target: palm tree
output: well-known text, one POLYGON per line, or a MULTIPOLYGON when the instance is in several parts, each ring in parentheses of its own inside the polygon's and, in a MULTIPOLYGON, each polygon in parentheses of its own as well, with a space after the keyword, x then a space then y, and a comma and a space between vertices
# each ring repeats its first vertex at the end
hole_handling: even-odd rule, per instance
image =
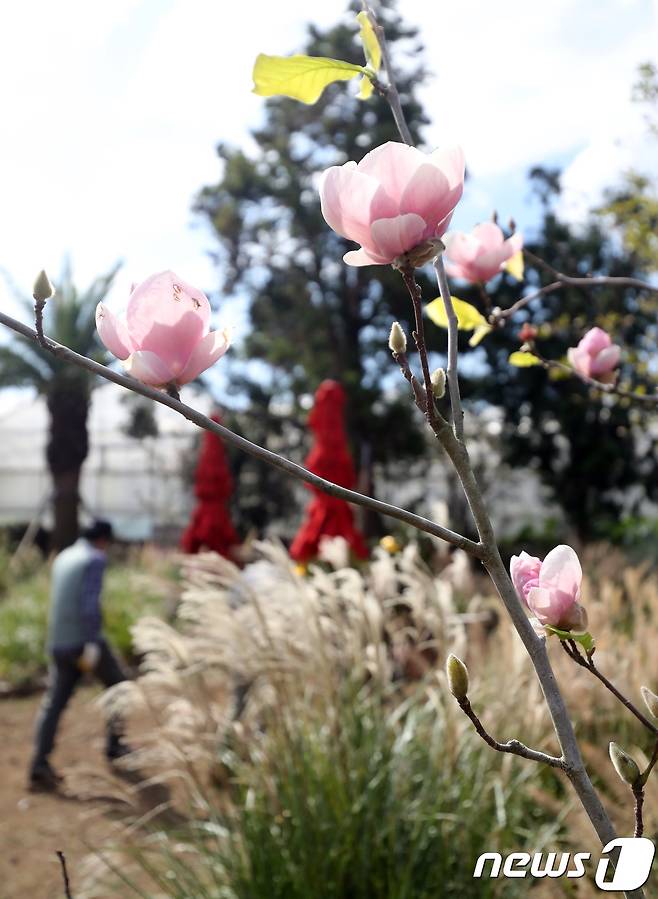
MULTIPOLYGON (((90 396, 97 380, 90 373, 61 361, 37 344, 17 336, 9 345, 0 347, 0 387, 31 387, 45 397, 49 414, 49 436, 46 451, 46 457, 53 484, 52 498, 54 525, 51 545, 59 550, 76 540, 78 531, 79 485, 81 470, 89 449, 87 426, 90 396)), ((80 294, 73 283, 70 264, 65 262, 56 292, 46 305, 43 327, 46 335, 80 353, 102 362, 107 361, 106 353, 97 338, 95 315, 97 303, 105 299, 120 266, 116 265, 105 275, 96 279, 86 291, 80 294)), ((34 315, 33 300, 11 286, 16 299, 32 319, 34 315)))

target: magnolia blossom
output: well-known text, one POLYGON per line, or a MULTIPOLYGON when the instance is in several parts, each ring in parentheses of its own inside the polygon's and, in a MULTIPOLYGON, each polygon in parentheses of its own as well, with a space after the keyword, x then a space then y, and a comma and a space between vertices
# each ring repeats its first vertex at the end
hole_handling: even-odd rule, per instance
POLYGON ((598 327, 594 327, 585 334, 576 347, 568 348, 568 359, 575 371, 582 376, 595 379, 603 383, 613 383, 616 377, 614 370, 619 363, 621 352, 620 347, 612 343, 611 338, 606 331, 598 327))
POLYGON ((582 578, 582 572, 578 556, 570 546, 560 545, 549 552, 543 561, 524 552, 519 556, 513 556, 510 563, 510 573, 519 597, 535 616, 539 625, 555 627, 562 630, 584 631, 587 625, 587 617, 585 609, 580 605, 580 589, 582 578))
POLYGON ((472 282, 486 282, 499 273, 509 259, 521 251, 523 244, 523 234, 516 233, 506 240, 502 231, 494 222, 486 222, 476 226, 471 233, 452 232, 446 236, 446 266, 448 273, 455 277, 472 282))
POLYGON ((100 338, 109 351, 122 361, 127 372, 144 383, 159 387, 171 384, 180 386, 193 380, 222 356, 229 347, 228 330, 209 331, 211 309, 208 300, 203 293, 185 282, 170 271, 153 275, 132 290, 127 309, 125 322, 113 314, 103 303, 99 303, 96 312, 96 323, 100 338))
POLYGON ((512 556, 510 563, 510 572, 512 581, 517 592, 520 598, 527 607, 527 596, 530 589, 539 585, 539 573, 541 566, 541 559, 531 556, 523 550, 519 556, 512 556))
MULTIPOLYGON (((402 143, 388 142, 370 152, 357 164, 353 161, 327 169, 323 174, 320 189, 322 213, 329 226, 340 235, 361 244, 361 248, 347 253, 343 260, 350 265, 390 264, 398 257, 429 241, 440 238, 447 229, 454 209, 462 195, 464 179, 464 156, 460 147, 440 148, 429 155, 402 143)), ((430 259, 438 250, 429 246, 430 259)))

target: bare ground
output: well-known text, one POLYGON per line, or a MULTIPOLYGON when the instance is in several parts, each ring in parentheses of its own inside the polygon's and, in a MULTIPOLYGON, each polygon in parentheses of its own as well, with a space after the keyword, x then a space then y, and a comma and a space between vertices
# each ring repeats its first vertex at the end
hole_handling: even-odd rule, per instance
POLYGON ((113 810, 123 787, 106 766, 103 758, 104 732, 102 717, 94 702, 99 690, 85 686, 75 694, 64 716, 53 760, 54 768, 66 778, 60 795, 32 794, 27 790, 27 775, 34 719, 42 696, 0 701, 0 743, 3 763, 0 778, 0 899, 62 899, 64 892, 60 864, 56 855, 57 849, 64 852, 68 863, 73 897, 85 857, 114 834, 118 825, 113 810))

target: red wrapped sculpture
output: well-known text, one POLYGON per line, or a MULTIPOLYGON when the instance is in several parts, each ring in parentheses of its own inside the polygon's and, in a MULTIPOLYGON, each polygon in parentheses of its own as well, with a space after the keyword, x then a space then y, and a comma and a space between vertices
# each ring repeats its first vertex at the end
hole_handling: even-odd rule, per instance
MULTIPOLYGON (((308 423, 315 436, 315 442, 305 461, 306 467, 315 474, 344 487, 353 488, 355 481, 355 472, 347 441, 344 422, 345 390, 334 380, 324 380, 316 392, 314 406, 309 416, 308 423)), ((340 536, 345 538, 354 554, 361 559, 368 558, 368 550, 363 537, 355 526, 349 504, 343 500, 332 497, 311 485, 310 488, 315 495, 306 511, 306 518, 295 538, 290 549, 291 557, 302 564, 317 556, 321 538, 340 536)))
MULTIPOLYGON (((198 500, 189 525, 181 538, 181 546, 184 552, 192 554, 204 549, 212 550, 228 558, 232 557, 232 550, 240 541, 231 521, 227 507, 228 500, 233 490, 233 484, 221 439, 211 432, 205 431, 195 474, 195 494, 198 500)), ((214 421, 221 423, 219 416, 212 416, 214 421)))

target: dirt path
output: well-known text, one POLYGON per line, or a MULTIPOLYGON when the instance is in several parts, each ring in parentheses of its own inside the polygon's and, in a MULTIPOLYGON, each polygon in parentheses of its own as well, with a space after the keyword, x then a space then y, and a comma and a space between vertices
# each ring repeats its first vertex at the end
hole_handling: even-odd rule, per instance
POLYGON ((26 787, 26 770, 30 753, 33 722, 41 700, 41 696, 0 701, 0 742, 3 762, 0 780, 0 899, 62 899, 64 892, 56 850, 62 850, 66 855, 70 871, 73 897, 84 857, 111 836, 117 825, 112 821, 107 798, 118 794, 118 782, 112 778, 103 760, 104 733, 102 717, 93 700, 99 694, 97 689, 85 686, 76 693, 65 715, 53 759, 54 767, 66 777, 62 796, 29 793, 26 787))

